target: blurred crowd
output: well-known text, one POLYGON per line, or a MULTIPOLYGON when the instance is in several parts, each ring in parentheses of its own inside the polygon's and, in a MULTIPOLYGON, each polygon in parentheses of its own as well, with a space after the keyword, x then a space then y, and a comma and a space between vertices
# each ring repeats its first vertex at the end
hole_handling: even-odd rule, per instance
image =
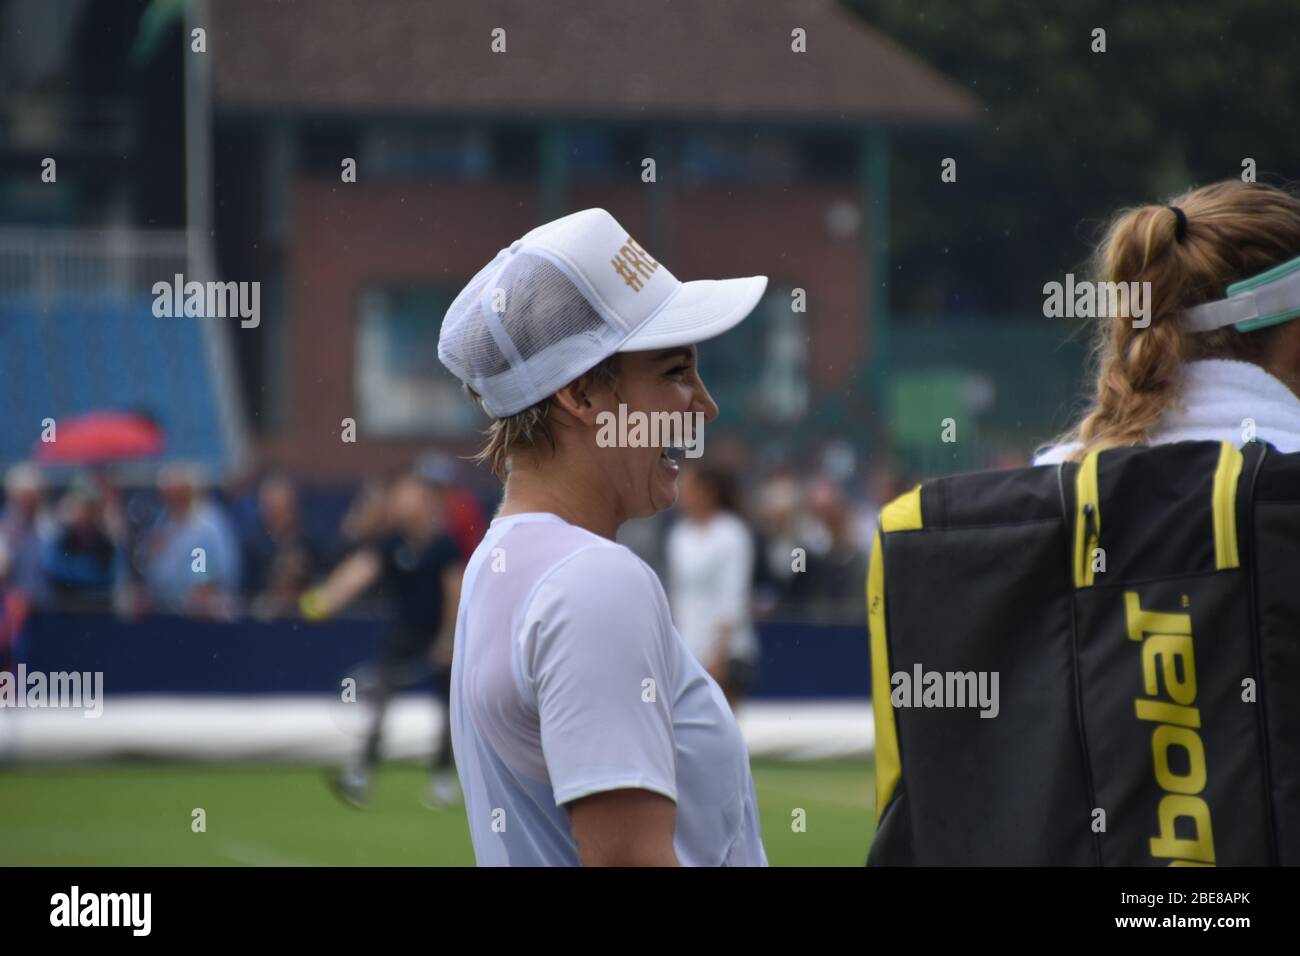
MULTIPOLYGON (((298 614, 301 596, 349 554, 390 531, 394 475, 344 491, 311 489, 311 505, 304 508, 304 490, 288 475, 272 473, 216 485, 197 467, 180 463, 163 466, 152 484, 123 484, 106 469, 85 470, 51 483, 37 466, 25 462, 6 471, 0 514, 0 648, 31 609, 112 611, 128 617, 159 612, 222 619, 248 615, 263 618, 298 614)), ((737 635, 729 643, 744 658, 753 644, 745 633, 752 620, 779 619, 861 622, 865 615, 864 581, 878 508, 906 488, 895 468, 882 466, 855 480, 779 469, 745 486, 732 472, 687 461, 684 465, 681 502, 670 513, 628 525, 620 539, 650 563, 666 583, 685 633, 695 628, 695 610, 726 605, 737 635), (728 567, 726 582, 715 581, 710 568, 728 567)), ((428 521, 438 524, 466 559, 481 537, 494 503, 470 492, 460 461, 436 452, 421 457, 412 470, 436 492, 428 521)))
MULTIPOLYGON (((11 467, 5 476, 0 525, 0 611, 9 607, 10 630, 16 630, 19 617, 34 610, 113 611, 128 617, 157 612, 227 620, 246 614, 262 618, 297 614, 301 595, 350 551, 389 532, 393 517, 389 490, 398 476, 365 484, 353 493, 318 494, 320 507, 309 521, 298 484, 278 472, 217 487, 195 465, 164 465, 152 486, 123 485, 106 470, 80 471, 55 489, 35 465, 24 463, 11 467)), ((466 556, 473 551, 486 525, 480 502, 454 484, 455 462, 442 455, 422 457, 414 472, 434 490, 427 521, 446 533, 466 556)))
POLYGON ((806 473, 785 467, 746 484, 740 477, 746 470, 703 466, 688 462, 684 465, 678 506, 669 513, 627 525, 619 538, 653 566, 667 584, 688 574, 688 565, 673 542, 691 527, 734 524, 734 536, 748 542, 736 547, 734 560, 750 568, 746 579, 752 614, 757 619, 808 620, 857 624, 865 620, 865 577, 880 508, 912 485, 893 464, 879 464, 863 476, 838 477, 825 468, 806 473))

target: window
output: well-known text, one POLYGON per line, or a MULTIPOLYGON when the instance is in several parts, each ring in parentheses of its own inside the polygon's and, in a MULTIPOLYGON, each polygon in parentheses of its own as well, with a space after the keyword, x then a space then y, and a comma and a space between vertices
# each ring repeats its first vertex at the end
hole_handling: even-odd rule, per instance
POLYGON ((654 154, 648 135, 643 130, 612 127, 572 126, 565 131, 565 141, 568 170, 573 177, 580 179, 618 178, 633 175, 639 179, 644 158, 654 154))
POLYGON ((365 433, 386 437, 458 437, 474 435, 482 426, 481 416, 466 397, 458 380, 447 371, 437 357, 438 328, 457 290, 439 287, 372 287, 363 291, 359 299, 355 381, 359 413, 358 424, 365 433))
POLYGON ((791 140, 784 136, 755 133, 698 131, 684 135, 681 146, 681 166, 686 180, 697 183, 724 180, 765 181, 789 181, 798 173, 798 154, 791 140))
POLYGON ((376 125, 366 130, 361 140, 358 164, 367 176, 389 178, 427 178, 442 177, 456 179, 482 178, 490 173, 492 165, 491 137, 483 130, 467 128, 428 128, 398 125, 376 125))

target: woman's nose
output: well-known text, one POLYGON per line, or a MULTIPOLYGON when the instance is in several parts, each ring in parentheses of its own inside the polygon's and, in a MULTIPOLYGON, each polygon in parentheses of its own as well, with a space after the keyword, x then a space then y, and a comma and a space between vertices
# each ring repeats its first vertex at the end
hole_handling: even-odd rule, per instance
POLYGON ((692 411, 703 413, 705 422, 711 422, 716 419, 719 413, 719 408, 701 380, 697 386, 694 404, 692 411))

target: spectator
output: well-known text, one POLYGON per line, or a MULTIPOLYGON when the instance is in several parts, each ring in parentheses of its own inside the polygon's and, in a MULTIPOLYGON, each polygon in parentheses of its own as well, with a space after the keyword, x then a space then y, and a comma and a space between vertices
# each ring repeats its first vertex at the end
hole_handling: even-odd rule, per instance
POLYGON ((145 581, 150 602, 156 610, 212 617, 229 616, 240 580, 239 556, 236 538, 226 516, 206 497, 199 472, 191 466, 171 465, 160 473, 159 482, 164 508, 155 527, 146 534, 144 541, 145 581))
POLYGON ((733 707, 751 686, 758 662, 759 645, 751 625, 750 604, 754 565, 754 538, 737 512, 737 494, 731 475, 710 468, 686 469, 681 479, 679 503, 684 515, 669 532, 667 546, 670 602, 675 624, 688 648, 716 681, 733 707))
POLYGON ((12 572, 13 568, 7 545, 0 537, 0 671, 13 671, 16 649, 29 608, 26 596, 12 584, 12 572))
POLYGON ((842 488, 828 479, 815 479, 808 488, 808 508, 811 515, 825 531, 825 545, 809 553, 807 571, 800 578, 797 594, 812 616, 844 622, 865 623, 866 606, 865 591, 868 560, 867 554, 857 542, 850 508, 842 488))
POLYGON ((756 609, 761 616, 768 617, 791 613, 800 591, 808 554, 828 548, 825 529, 807 519, 803 512, 803 488, 795 478, 788 476, 774 476, 762 486, 759 498, 758 558, 755 575, 756 609), (802 572, 796 570, 796 548, 804 555, 802 572))
POLYGON ((62 604, 73 603, 82 608, 95 607, 106 609, 111 606, 113 594, 122 572, 119 543, 110 532, 104 511, 104 502, 95 488, 83 479, 73 483, 59 504, 59 524, 49 544, 47 562, 50 583, 62 604))
POLYGON ((430 452, 420 457, 414 469, 426 482, 439 490, 444 514, 445 530, 456 542, 464 562, 468 561, 484 535, 487 523, 482 509, 477 500, 470 492, 459 486, 455 461, 451 457, 439 452, 430 452))
POLYGON ((261 618, 296 611, 299 598, 322 568, 323 550, 303 529, 297 488, 287 476, 272 475, 264 478, 258 489, 255 523, 248 533, 244 548, 244 590, 253 595, 253 613, 261 618))
POLYGON ((53 524, 43 507, 44 489, 41 473, 34 464, 22 463, 10 468, 5 477, 5 505, 0 517, 0 541, 4 542, 9 558, 11 587, 22 594, 31 605, 38 607, 48 604, 51 594, 45 566, 46 543, 53 532, 53 524))
POLYGON ((869 556, 877 529, 880 509, 907 490, 908 486, 894 463, 888 459, 880 459, 871 467, 864 483, 864 499, 857 506, 852 519, 855 539, 862 550, 869 556))

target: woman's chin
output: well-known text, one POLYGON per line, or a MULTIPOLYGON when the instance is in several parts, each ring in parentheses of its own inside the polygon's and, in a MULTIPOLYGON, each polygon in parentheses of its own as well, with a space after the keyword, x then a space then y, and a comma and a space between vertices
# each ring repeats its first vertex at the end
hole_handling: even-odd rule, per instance
POLYGON ((651 515, 671 508, 677 503, 679 492, 677 475, 675 471, 671 474, 659 474, 652 483, 649 497, 652 507, 651 515))

